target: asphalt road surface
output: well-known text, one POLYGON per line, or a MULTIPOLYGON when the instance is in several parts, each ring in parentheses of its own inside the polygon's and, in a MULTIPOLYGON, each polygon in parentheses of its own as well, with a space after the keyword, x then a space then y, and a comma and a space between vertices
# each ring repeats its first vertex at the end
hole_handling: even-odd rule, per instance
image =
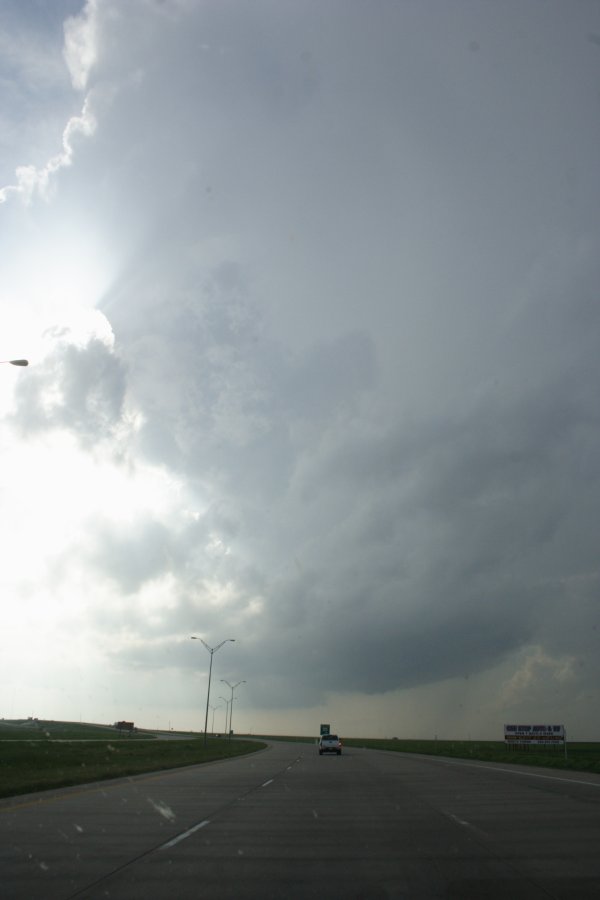
POLYGON ((456 761, 349 748, 340 756, 319 756, 314 745, 273 742, 268 749, 248 757, 179 770, 0 801, 0 897, 4 900, 61 900, 76 898, 120 900, 255 900, 312 900, 377 900, 383 898, 479 900, 598 899, 600 895, 600 776, 456 761))

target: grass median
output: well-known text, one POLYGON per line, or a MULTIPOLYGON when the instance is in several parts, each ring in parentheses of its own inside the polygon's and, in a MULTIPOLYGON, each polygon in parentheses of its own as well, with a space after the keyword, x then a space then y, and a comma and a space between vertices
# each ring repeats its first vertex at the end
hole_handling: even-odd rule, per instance
POLYGON ((121 738, 117 734, 110 740, 92 740, 79 738, 72 740, 51 738, 39 740, 31 739, 5 739, 0 742, 0 797, 8 797, 28 793, 198 764, 235 757, 257 751, 265 746, 263 742, 209 737, 205 745, 203 737, 175 740, 121 738))

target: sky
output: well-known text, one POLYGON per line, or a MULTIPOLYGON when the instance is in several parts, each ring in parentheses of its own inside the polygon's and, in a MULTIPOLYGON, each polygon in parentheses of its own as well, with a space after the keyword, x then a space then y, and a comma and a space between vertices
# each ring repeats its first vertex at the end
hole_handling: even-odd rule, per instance
POLYGON ((0 359, 29 358, 29 368, 0 365, 0 530, 3 627, 0 660, 0 716, 107 722, 125 719, 149 728, 204 729, 210 655, 196 636, 214 649, 208 730, 223 730, 232 683, 234 732, 317 735, 322 722, 345 736, 502 739, 504 723, 564 724, 573 740, 600 740, 600 404, 600 166, 600 5, 594 0, 454 0, 127 0, 3 0, 0 9, 0 359))

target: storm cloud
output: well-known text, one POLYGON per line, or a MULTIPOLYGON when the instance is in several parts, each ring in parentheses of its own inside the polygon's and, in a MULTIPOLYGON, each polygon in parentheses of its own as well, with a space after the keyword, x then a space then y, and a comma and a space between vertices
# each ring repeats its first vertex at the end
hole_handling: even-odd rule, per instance
MULTIPOLYGON (((92 478, 106 478, 119 502, 81 490, 81 507, 68 503, 72 525, 45 555, 38 583, 15 570, 11 591, 74 598, 56 603, 56 628, 95 642, 109 701, 86 700, 97 711, 172 709, 170 683, 182 722, 190 723, 208 658, 188 637, 198 633, 212 646, 231 636, 237 642, 218 652, 219 677, 246 681, 238 727, 310 728, 317 714, 331 716, 338 728, 393 733, 460 726, 492 737, 511 714, 573 722, 589 738, 588 714, 599 703, 597 507, 600 500, 598 169, 598 7, 554 4, 262 3, 90 0, 65 7, 64 62, 70 83, 53 67, 47 81, 61 98, 43 105, 63 136, 54 148, 25 101, 12 111, 15 133, 3 159, 2 227, 25 247, 65 234, 63 280, 44 297, 43 283, 20 299, 39 326, 39 354, 22 378, 11 378, 2 445, 14 435, 32 446, 18 477, 25 480, 37 446, 57 448, 61 435, 92 478), (61 304, 68 283, 81 285, 65 309, 61 304), (87 327, 68 325, 74 308, 87 327)), ((33 77, 24 56, 11 76, 25 90, 33 77)), ((47 705, 68 712, 70 693, 63 688, 47 705)), ((57 32, 45 27, 48 55, 57 59, 57 32)), ((14 24, 36 44, 35 28, 15 14, 14 24)), ((17 253, 9 269, 14 282, 26 267, 17 253)))

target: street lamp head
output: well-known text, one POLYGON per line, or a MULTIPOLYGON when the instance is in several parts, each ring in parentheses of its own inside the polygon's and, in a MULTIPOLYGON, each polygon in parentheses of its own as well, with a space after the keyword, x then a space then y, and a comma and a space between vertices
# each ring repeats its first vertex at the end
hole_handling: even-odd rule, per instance
POLYGON ((26 359, 15 359, 11 360, 5 360, 0 362, 17 366, 28 366, 30 362, 26 359))
POLYGON ((234 689, 241 684, 246 683, 246 681, 242 680, 232 685, 231 683, 224 679, 220 679, 221 681, 222 682, 228 685, 232 691, 232 693, 234 689))
POLYGON ((192 634, 191 639, 196 640, 200 640, 204 645, 211 653, 217 650, 221 647, 228 642, 235 642, 235 639, 226 639, 219 644, 213 648, 209 647, 207 643, 201 638, 192 634))

